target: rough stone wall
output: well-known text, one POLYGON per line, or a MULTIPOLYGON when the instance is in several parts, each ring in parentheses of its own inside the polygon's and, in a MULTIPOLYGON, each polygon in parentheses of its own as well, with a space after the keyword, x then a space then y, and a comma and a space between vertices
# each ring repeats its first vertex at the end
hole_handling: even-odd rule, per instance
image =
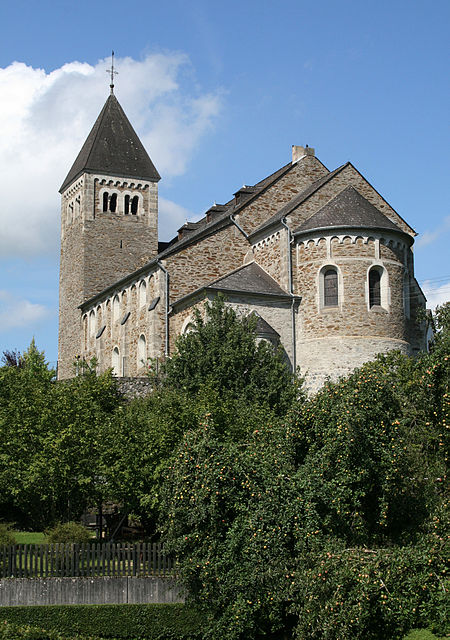
POLYGON ((84 301, 140 267, 157 255, 158 242, 157 231, 157 183, 142 184, 123 180, 114 180, 89 176, 92 190, 92 206, 86 210, 85 231, 84 235, 85 261, 84 301), (102 189, 113 190, 119 194, 123 193, 138 194, 142 199, 143 204, 137 215, 124 215, 122 207, 122 198, 118 197, 118 209, 116 213, 102 212, 102 189), (95 211, 93 216, 87 216, 90 211, 95 211))
POLYGON ((356 368, 373 359, 380 353, 386 353, 392 350, 399 350, 403 353, 410 354, 410 348, 408 343, 387 338, 376 338, 368 337, 360 338, 355 336, 339 337, 331 337, 321 340, 306 340, 298 342, 297 356, 300 366, 301 374, 305 376, 306 389, 313 394, 322 387, 328 379, 335 381, 340 377, 348 375, 356 368))
POLYGON ((409 226, 362 176, 356 170, 352 165, 347 166, 287 216, 287 220, 291 229, 294 230, 349 185, 354 187, 359 193, 381 211, 385 215, 407 233, 412 235, 412 230, 409 226))
POLYGON ((313 156, 305 156, 298 162, 283 176, 241 211, 237 217, 237 221, 243 227, 247 234, 249 234, 265 221, 271 217, 294 197, 315 181, 327 174, 328 170, 313 156))
POLYGON ((165 261, 165 265, 170 274, 170 304, 204 285, 208 284, 242 265, 249 248, 248 242, 235 225, 230 225, 167 257, 165 261))
POLYGON ((288 234, 287 229, 283 228, 279 230, 253 245, 252 250, 253 258, 287 293, 289 289, 288 241, 288 234))
MULTIPOLYGON (((157 254, 157 183, 139 183, 84 174, 67 188, 61 197, 61 238, 59 343, 58 378, 67 378, 73 376, 73 361, 78 356, 90 358, 95 355, 106 369, 111 364, 104 361, 113 336, 105 331, 98 343, 88 325, 89 321, 82 320, 78 305, 141 266, 157 254), (106 188, 118 193, 139 194, 139 215, 123 215, 123 198, 118 198, 118 213, 104 213, 100 188, 106 188)), ((126 337, 127 327, 120 338, 124 352, 129 350, 126 337)), ((98 329, 102 326, 96 314, 98 329)))
POLYGON ((114 365, 112 355, 114 348, 119 349, 119 369, 116 373, 121 376, 137 376, 146 374, 148 367, 148 358, 159 358, 163 356, 165 304, 165 285, 163 272, 153 267, 153 271, 144 275, 123 289, 119 289, 99 302, 96 307, 87 311, 83 317, 83 332, 84 338, 82 356, 88 360, 95 355, 98 362, 98 370, 102 372, 114 365), (145 338, 145 346, 138 353, 138 343, 141 336, 145 338), (158 304, 154 309, 149 310, 150 302, 160 296, 158 304), (105 324, 105 328, 100 337, 96 335, 105 324))
POLYGON ((347 238, 328 237, 306 240, 298 246, 295 286, 296 291, 302 298, 297 326, 297 361, 310 389, 315 390, 322 385, 328 375, 334 378, 348 373, 364 362, 374 358, 377 353, 393 349, 410 352, 409 338, 405 319, 404 300, 404 284, 405 264, 398 258, 406 256, 407 246, 396 238, 347 238), (339 298, 337 307, 325 307, 321 299, 320 284, 320 270, 326 265, 336 265, 339 275, 339 298), (368 295, 368 271, 372 265, 383 268, 388 275, 388 283, 385 287, 383 306, 369 308, 368 295), (380 248, 389 243, 383 253, 380 248), (387 257, 380 259, 382 253, 387 257))
POLYGON ((58 379, 69 378, 73 376, 73 362, 76 356, 81 354, 81 313, 77 307, 83 295, 83 276, 84 258, 81 240, 82 224, 81 220, 77 220, 70 229, 66 230, 61 242, 59 293, 59 325, 58 348, 58 379))

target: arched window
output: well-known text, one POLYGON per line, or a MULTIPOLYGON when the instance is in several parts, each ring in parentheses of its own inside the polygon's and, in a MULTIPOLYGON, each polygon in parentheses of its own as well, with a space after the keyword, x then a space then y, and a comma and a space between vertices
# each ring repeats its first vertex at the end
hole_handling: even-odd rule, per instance
POLYGON ((108 210, 108 192, 104 192, 103 195, 103 212, 107 212, 108 210))
POLYGON ((147 359, 147 354, 146 339, 144 335, 141 335, 138 340, 137 355, 137 368, 139 369, 146 365, 147 359))
POLYGON ((130 204, 130 197, 129 195, 125 195, 124 202, 124 214, 127 215, 129 214, 130 204))
POLYGON ((137 195, 133 197, 131 203, 131 214, 133 215, 137 215, 138 209, 138 205, 139 199, 137 195))
POLYGON ((323 306, 328 307, 333 307, 338 306, 338 274, 336 268, 326 268, 323 274, 323 306))
POLYGON ((375 306, 381 306, 381 274, 379 270, 373 267, 369 272, 369 307, 371 308, 375 306))
POLYGON ((110 198, 110 201, 109 206, 110 212, 114 213, 116 212, 117 202, 117 194, 115 193, 113 193, 110 198))
POLYGON ((146 304, 147 296, 146 286, 146 282, 144 280, 140 282, 139 291, 139 303, 140 307, 142 307, 146 304))
POLYGON ((112 354, 112 361, 113 375, 118 376, 120 375, 120 355, 118 347, 114 347, 112 354))
POLYGON ((115 296, 113 300, 113 321, 115 322, 119 320, 120 308, 120 304, 119 297, 115 296))

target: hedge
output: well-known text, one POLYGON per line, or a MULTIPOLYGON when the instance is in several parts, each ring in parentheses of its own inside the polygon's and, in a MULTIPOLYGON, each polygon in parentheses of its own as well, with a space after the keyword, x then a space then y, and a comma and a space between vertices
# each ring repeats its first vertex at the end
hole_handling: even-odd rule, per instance
POLYGON ((72 637, 87 636, 119 640, 127 638, 134 640, 141 638, 148 640, 202 640, 201 626, 202 618, 192 607, 187 607, 183 604, 126 604, 122 605, 61 605, 0 607, 0 621, 8 622, 17 625, 26 625, 72 637))
MULTIPOLYGON (((73 639, 62 635, 56 631, 48 631, 35 627, 25 626, 21 626, 4 622, 0 622, 0 640, 71 640, 73 639)), ((91 636, 78 636, 76 640, 102 640, 91 636)))

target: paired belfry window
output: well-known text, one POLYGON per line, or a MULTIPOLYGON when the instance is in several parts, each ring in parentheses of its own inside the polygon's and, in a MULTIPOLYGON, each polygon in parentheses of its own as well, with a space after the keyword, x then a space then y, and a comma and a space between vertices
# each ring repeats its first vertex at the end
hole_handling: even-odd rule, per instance
POLYGON ((323 294, 324 292, 323 305, 326 307, 333 307, 338 306, 338 277, 337 270, 333 268, 328 268, 324 271, 323 278, 323 294))
MULTIPOLYGON (((111 193, 104 191, 102 198, 102 212, 108 212, 115 213, 118 209, 118 197, 117 193, 111 193)), ((123 213, 126 215, 137 215, 139 207, 139 196, 130 196, 129 194, 125 194, 123 201, 123 213)))

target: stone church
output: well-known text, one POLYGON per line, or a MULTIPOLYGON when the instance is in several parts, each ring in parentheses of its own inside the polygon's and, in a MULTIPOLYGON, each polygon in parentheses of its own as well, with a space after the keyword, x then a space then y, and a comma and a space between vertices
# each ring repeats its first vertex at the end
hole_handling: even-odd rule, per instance
POLYGON ((191 329, 194 308, 221 292, 239 313, 256 313, 258 338, 281 345, 292 369, 299 369, 311 391, 319 388, 326 378, 344 375, 380 353, 395 349, 411 354, 426 348, 424 326, 417 323, 417 311, 426 301, 414 276, 413 247, 415 232, 349 161, 330 171, 316 156, 313 148, 294 146, 288 163, 253 185, 243 185, 227 203, 212 205, 198 222, 186 222, 169 243, 158 240, 158 172, 112 91, 61 187, 61 244, 58 377, 73 377, 75 359, 96 357, 101 372, 111 366, 118 377, 137 377, 146 375, 149 359, 165 359, 173 353, 177 336, 191 329))

